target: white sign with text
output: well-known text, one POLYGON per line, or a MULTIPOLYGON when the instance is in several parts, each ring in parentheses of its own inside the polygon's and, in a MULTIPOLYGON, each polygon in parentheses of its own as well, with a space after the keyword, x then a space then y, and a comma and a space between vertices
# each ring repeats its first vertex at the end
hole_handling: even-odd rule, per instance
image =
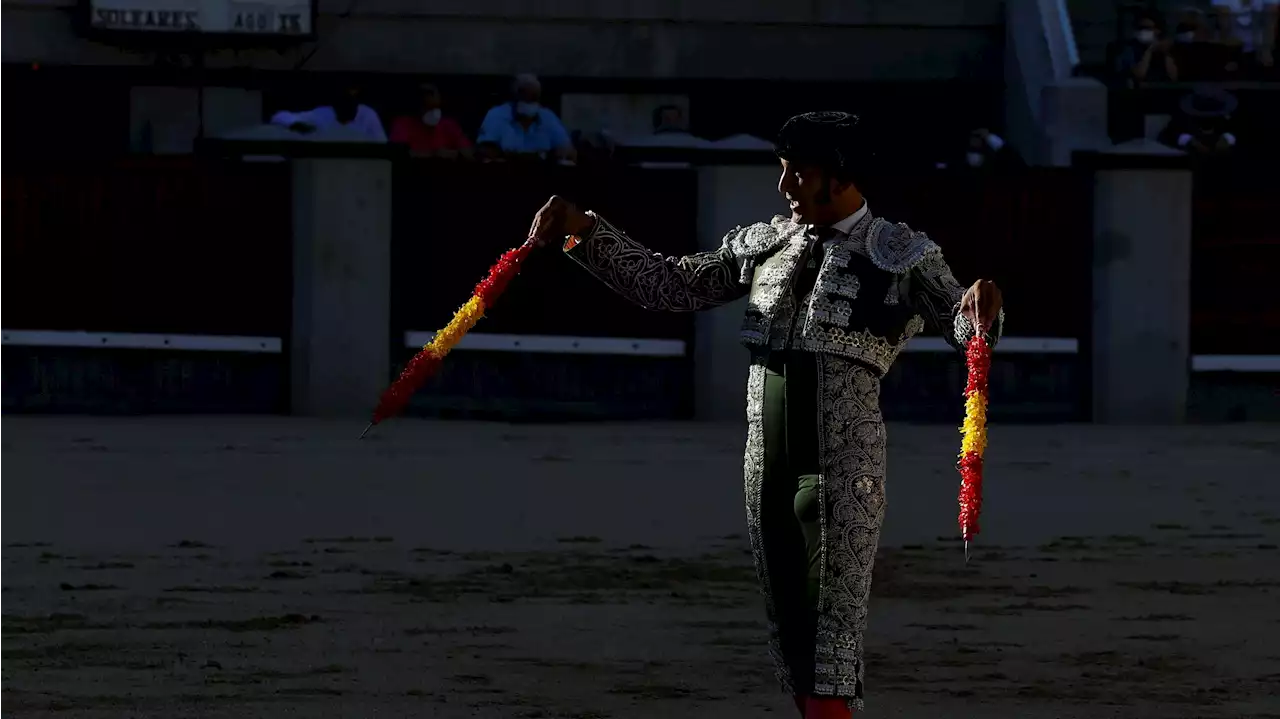
POLYGON ((311 34, 313 14, 311 0, 252 0, 248 2, 233 0, 90 0, 90 23, 93 28, 105 30, 154 32, 186 32, 288 36, 306 36, 311 34))

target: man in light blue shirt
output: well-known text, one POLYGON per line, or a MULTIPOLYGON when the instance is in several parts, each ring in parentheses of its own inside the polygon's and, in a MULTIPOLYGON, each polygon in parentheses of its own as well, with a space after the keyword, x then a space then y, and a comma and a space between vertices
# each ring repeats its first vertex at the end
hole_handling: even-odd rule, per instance
POLYGON ((574 162, 576 154, 570 136, 555 113, 540 104, 541 87, 537 77, 523 73, 514 79, 512 101, 491 108, 483 121, 476 142, 489 157, 502 155, 543 159, 551 158, 568 163, 574 162))

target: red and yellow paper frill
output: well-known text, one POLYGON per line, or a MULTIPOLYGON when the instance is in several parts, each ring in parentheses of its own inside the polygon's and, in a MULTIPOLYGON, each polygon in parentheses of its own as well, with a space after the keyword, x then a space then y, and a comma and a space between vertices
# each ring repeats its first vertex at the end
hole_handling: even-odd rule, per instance
POLYGON ((963 540, 967 542, 980 532, 979 518, 982 499, 983 457, 987 443, 987 421, 988 389, 991 358, 991 349, 982 335, 976 335, 967 342, 966 353, 967 379, 965 390, 965 416, 962 428, 962 441, 958 468, 961 478, 959 497, 959 524, 963 540))
POLYGON ((471 296, 444 327, 410 361, 397 379, 383 394, 373 414, 372 424, 376 424, 401 412, 408 404, 413 394, 438 371, 445 357, 475 325, 495 303, 518 272, 521 264, 535 246, 531 242, 504 253, 490 270, 487 276, 476 285, 471 296))

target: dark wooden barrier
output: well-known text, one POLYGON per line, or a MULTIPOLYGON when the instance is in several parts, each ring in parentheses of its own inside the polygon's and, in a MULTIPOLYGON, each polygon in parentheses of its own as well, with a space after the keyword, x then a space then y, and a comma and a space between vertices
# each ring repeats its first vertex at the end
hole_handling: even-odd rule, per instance
MULTIPOLYGON (((10 301, 5 329, 260 335, 289 339, 291 201, 288 165, 219 163, 188 159, 134 161, 114 165, 29 167, 4 178, 5 279, 10 301)), ((677 256, 695 251, 698 203, 696 171, 400 162, 395 175, 391 329, 396 358, 405 361, 404 332, 442 327, 499 253, 521 242, 538 207, 554 192, 597 210, 656 251, 677 256)), ((961 280, 990 276, 1005 289, 1011 335, 1086 339, 1091 205, 1087 178, 1069 171, 1033 170, 1016 176, 980 178, 951 171, 880 177, 865 190, 876 213, 926 231, 940 243, 961 280)), ((27 410, 154 411, 265 411, 285 408, 283 357, 143 352, 7 348, 6 408, 27 410)), ((692 356, 664 358, 467 351, 455 354, 441 376, 417 400, 417 412, 510 417, 683 417, 692 412, 692 356)), ((693 316, 647 312, 626 302, 551 249, 534 257, 478 331, 489 333, 684 340, 692 351, 693 316)), ((993 393, 1029 406, 1018 418, 1070 416, 1087 381, 1078 356, 1012 357, 993 376, 993 393)), ((885 383, 892 414, 910 419, 950 417, 961 372, 954 357, 910 353, 885 383)))
MULTIPOLYGON (((1008 313, 1005 336, 1076 339, 1079 349, 1077 353, 1053 354, 995 353, 991 377, 992 419, 998 422, 1080 421, 1089 418, 1089 358, 1092 236, 1092 181, 1087 174, 1071 169, 1031 168, 1011 174, 988 176, 953 170, 886 176, 867 184, 868 201, 876 213, 928 233, 942 248, 957 278, 965 285, 980 277, 995 280, 1002 289, 1008 313)), ((886 417, 894 420, 959 422, 965 371, 959 355, 943 353, 904 353, 884 381, 883 402, 886 417)))
POLYGON ((3 181, 3 225, 5 329, 289 336, 291 283, 291 203, 288 165, 281 163, 207 163, 183 158, 133 160, 114 164, 28 166, 19 174, 6 172, 3 181))
POLYGON ((937 171, 906 175, 891 175, 867 184, 869 203, 875 213, 925 232, 941 246, 957 278, 965 285, 980 277, 994 280, 1002 289, 1009 314, 1005 333, 1022 337, 1087 338, 1090 330, 1092 215, 1092 188, 1089 176, 1073 169, 1030 168, 1010 175, 982 176, 960 171, 937 171))
MULTIPOLYGON (((1227 125, 1239 140, 1234 158, 1195 168, 1193 227, 1191 346, 1192 354, 1280 354, 1280 300, 1272 288, 1274 269, 1280 265, 1280 224, 1276 208, 1280 193, 1280 138, 1273 129, 1280 123, 1280 85, 1273 83, 1229 82, 1216 85, 1234 94, 1239 102, 1227 125)), ((1129 113, 1128 131, 1112 137, 1119 140, 1140 134, 1143 114, 1179 115, 1179 100, 1195 88, 1194 84, 1158 84, 1111 93, 1113 111, 1129 113)))
POLYGON ((1280 298, 1275 283, 1280 261, 1280 172, 1274 164, 1236 163, 1195 170, 1193 223, 1191 349, 1194 354, 1259 354, 1280 355, 1280 298))
MULTIPOLYGON (((187 158, 153 158, 114 163, 43 163, 6 171, 3 180, 4 330, 81 330, 101 332, 282 337, 287 348, 291 311, 291 204, 289 170, 286 164, 210 164, 187 158)), ((277 412, 286 410, 288 381, 283 354, 4 346, 3 404, 5 411, 119 413, 184 412, 277 412)))

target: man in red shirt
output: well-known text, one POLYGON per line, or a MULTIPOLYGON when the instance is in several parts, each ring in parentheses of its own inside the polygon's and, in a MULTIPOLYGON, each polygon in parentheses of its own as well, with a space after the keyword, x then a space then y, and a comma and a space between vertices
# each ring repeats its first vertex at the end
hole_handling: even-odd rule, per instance
POLYGON ((442 115, 440 91, 434 84, 428 83, 421 86, 421 113, 417 116, 399 116, 393 121, 389 141, 408 145, 412 155, 419 157, 435 157, 452 159, 461 156, 470 160, 473 146, 456 121, 442 115))

